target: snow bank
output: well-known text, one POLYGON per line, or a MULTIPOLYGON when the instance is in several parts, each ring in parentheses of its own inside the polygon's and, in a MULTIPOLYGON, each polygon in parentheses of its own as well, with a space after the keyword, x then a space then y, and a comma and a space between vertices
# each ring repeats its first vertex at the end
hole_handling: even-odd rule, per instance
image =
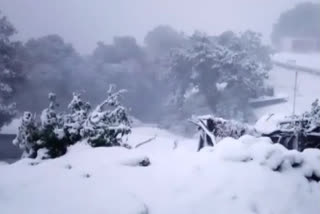
POLYGON ((133 130, 133 134, 128 142, 133 145, 153 136, 158 135, 155 140, 135 150, 128 150, 124 148, 91 148, 83 143, 73 146, 65 156, 56 159, 41 161, 25 159, 10 165, 0 165, 0 202, 1 214, 12 214, 19 213, 30 214, 51 213, 68 214, 72 213, 109 214, 178 214, 200 213, 233 214, 264 213, 299 214, 303 213, 314 214, 320 214, 320 183, 312 180, 312 175, 320 176, 320 150, 307 150, 302 153, 287 150, 280 145, 272 145, 268 139, 244 136, 237 140, 228 138, 223 140, 214 148, 205 148, 199 152, 195 152, 197 141, 175 136, 165 131, 154 128, 141 127, 133 130), (133 164, 146 157, 150 159, 151 165, 147 167, 141 167, 133 164), (172 146, 175 139, 180 142, 175 150, 172 146))

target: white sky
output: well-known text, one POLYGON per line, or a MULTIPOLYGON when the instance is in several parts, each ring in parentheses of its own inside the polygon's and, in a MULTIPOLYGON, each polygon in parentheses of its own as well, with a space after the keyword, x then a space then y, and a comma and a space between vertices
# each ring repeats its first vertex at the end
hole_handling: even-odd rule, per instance
MULTIPOLYGON (((154 27, 160 24, 168 24, 181 31, 191 33, 195 30, 200 30, 212 34, 219 33, 226 30, 230 30, 241 31, 247 29, 251 29, 263 33, 267 42, 271 31, 272 25, 277 19, 281 12, 293 7, 297 3, 304 1, 302 0, 0 0, 0 10, 7 16, 19 31, 18 38, 25 40, 33 37, 37 37, 53 33, 61 35, 67 42, 71 42, 81 53, 88 53, 94 48, 97 41, 101 41, 110 42, 113 36, 122 35, 134 35, 141 43, 146 33, 154 27)), ((318 3, 320 0, 312 0, 318 3)))

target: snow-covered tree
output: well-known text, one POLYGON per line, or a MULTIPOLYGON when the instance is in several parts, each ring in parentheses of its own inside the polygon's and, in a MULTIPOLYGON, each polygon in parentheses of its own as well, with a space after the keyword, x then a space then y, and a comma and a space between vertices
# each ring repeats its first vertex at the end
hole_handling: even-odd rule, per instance
POLYGON ((58 105, 56 101, 56 95, 53 93, 49 93, 48 97, 49 99, 49 107, 43 110, 40 117, 39 138, 37 142, 39 149, 45 149, 46 157, 54 158, 62 155, 66 153, 66 147, 72 143, 65 134, 64 129, 64 115, 57 113, 56 109, 58 105))
POLYGON ((59 97, 60 104, 67 105, 69 101, 69 97, 72 96, 72 92, 77 89, 82 90, 79 80, 83 85, 86 79, 81 76, 82 68, 86 69, 82 59, 72 45, 64 41, 64 39, 58 35, 49 35, 38 38, 29 40, 24 44, 25 52, 23 60, 25 61, 26 65, 24 69, 27 74, 27 79, 21 87, 28 89, 23 92, 25 93, 19 93, 15 96, 17 101, 17 107, 22 110, 29 109, 36 112, 41 112, 42 108, 40 107, 45 105, 47 96, 49 92, 54 91, 59 97), (31 95, 35 99, 28 99, 31 95))
POLYGON ((91 112, 82 129, 81 132, 82 137, 88 140, 88 143, 94 147, 103 146, 117 146, 124 145, 122 139, 124 136, 128 135, 131 131, 131 123, 128 117, 127 110, 120 104, 119 99, 121 95, 126 91, 124 90, 114 92, 114 87, 115 86, 111 85, 108 91, 106 100, 105 100, 100 104, 91 112))
POLYGON ((186 41, 185 40, 183 33, 180 33, 171 27, 166 25, 160 25, 148 32, 144 39, 144 43, 146 44, 146 48, 149 54, 154 57, 161 57, 169 53, 170 49, 180 47, 182 47, 186 41))
POLYGON ((40 121, 38 122, 35 117, 29 112, 25 112, 18 132, 17 136, 13 142, 14 144, 19 146, 23 151, 23 157, 35 158, 40 156, 39 151, 41 151, 41 158, 54 158, 65 154, 67 146, 71 143, 65 135, 63 128, 64 123, 63 116, 57 113, 56 110, 57 105, 56 100, 56 95, 50 92, 49 97, 49 107, 43 110, 40 117, 40 121))
POLYGON ((81 94, 77 93, 73 93, 73 98, 71 102, 69 103, 68 108, 70 112, 70 113, 65 116, 65 121, 64 128, 66 133, 68 134, 68 138, 73 142, 77 142, 78 141, 82 138, 81 135, 81 131, 85 122, 88 118, 90 111, 91 107, 89 103, 87 102, 82 101, 81 96, 81 94))
POLYGON ((22 119, 17 136, 16 137, 13 141, 13 144, 20 147, 19 148, 23 151, 23 157, 27 157, 34 158, 37 156, 37 145, 36 141, 37 141, 39 135, 38 130, 38 125, 36 124, 35 117, 32 113, 26 111, 23 115, 22 119))
MULTIPOLYGON (((169 77, 174 80, 176 93, 178 94, 178 104, 183 105, 186 93, 190 90, 190 87, 195 87, 199 89, 199 93, 204 96, 208 105, 214 114, 228 118, 235 118, 238 111, 246 112, 248 107, 248 98, 255 97, 265 94, 265 81, 268 77, 268 71, 271 66, 267 66, 270 55, 266 53, 261 53, 259 57, 256 53, 262 48, 261 42, 255 34, 247 33, 239 35, 231 33, 223 34, 217 37, 210 37, 201 33, 196 33, 190 37, 189 42, 190 46, 173 50, 170 57, 170 68, 171 72, 169 77)), ((240 120, 246 118, 245 114, 240 120)))
POLYGON ((10 121, 16 113, 15 109, 15 105, 8 103, 10 98, 11 98, 15 91, 15 85, 22 77, 21 68, 21 64, 18 58, 18 51, 22 44, 15 42, 11 41, 11 37, 15 34, 16 31, 14 27, 8 20, 5 16, 0 15, 0 128, 6 123, 10 122, 10 121))

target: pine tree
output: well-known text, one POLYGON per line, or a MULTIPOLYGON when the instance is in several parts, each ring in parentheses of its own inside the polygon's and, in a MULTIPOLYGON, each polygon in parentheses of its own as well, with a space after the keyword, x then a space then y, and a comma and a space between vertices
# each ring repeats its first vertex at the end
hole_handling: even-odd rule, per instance
POLYGON ((37 150, 38 148, 37 141, 39 134, 38 126, 37 125, 35 121, 35 117, 29 112, 25 112, 23 115, 21 123, 18 133, 16 137, 13 141, 13 144, 20 147, 19 148, 23 151, 23 153, 22 157, 26 157, 35 158, 37 155, 37 150))
POLYGON ((15 116, 16 112, 15 104, 8 103, 10 98, 11 98, 15 91, 15 87, 14 86, 19 80, 23 78, 21 72, 21 64, 18 59, 18 48, 20 47, 20 43, 14 42, 11 41, 11 37, 15 34, 16 31, 13 25, 9 22, 5 16, 0 17, 0 128, 5 124, 11 121, 11 119, 15 116))
POLYGON ((127 135, 131 132, 131 122, 128 117, 127 110, 120 104, 119 99, 121 95, 126 91, 124 90, 120 90, 114 93, 114 85, 111 85, 107 93, 107 98, 92 111, 89 116, 82 130, 82 137, 87 139, 89 144, 94 147, 103 146, 127 146, 122 142, 122 138, 127 135))
POLYGON ((70 143, 69 139, 66 136, 63 129, 63 121, 62 116, 56 112, 57 103, 56 102, 56 95, 50 92, 49 97, 49 107, 43 110, 40 117, 40 121, 38 123, 35 117, 29 112, 25 112, 16 138, 13 143, 18 146, 23 150, 23 157, 36 158, 36 157, 45 159, 46 158, 53 158, 58 157, 65 154, 67 150, 67 147, 70 143))
POLYGON ((65 116, 65 121, 64 128, 71 142, 75 142, 79 141, 82 137, 81 136, 81 131, 83 127, 85 122, 88 118, 90 111, 91 107, 89 103, 87 102, 82 101, 81 96, 79 93, 73 93, 73 97, 71 101, 68 106, 70 113, 65 116))
POLYGON ((70 143, 70 141, 65 134, 64 129, 64 124, 63 115, 57 113, 55 109, 59 106, 56 101, 56 95, 53 93, 49 93, 48 97, 49 99, 49 107, 43 110, 40 117, 40 135, 37 141, 39 148, 43 148, 47 150, 46 155, 47 157, 54 158, 65 154, 67 150, 66 148, 70 143))

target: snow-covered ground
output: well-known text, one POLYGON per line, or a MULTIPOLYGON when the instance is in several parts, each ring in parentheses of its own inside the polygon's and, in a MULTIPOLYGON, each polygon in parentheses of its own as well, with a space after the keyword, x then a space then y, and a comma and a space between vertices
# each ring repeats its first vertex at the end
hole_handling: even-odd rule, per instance
POLYGON ((313 69, 317 69, 320 70, 320 55, 319 53, 307 54, 293 53, 285 52, 281 52, 279 53, 278 53, 273 56, 273 60, 279 62, 283 63, 287 63, 313 69))
POLYGON ((306 179, 313 174, 320 175, 320 151, 310 150, 301 153, 288 151, 279 145, 271 145, 267 139, 258 139, 246 136, 237 141, 230 139, 226 139, 220 142, 215 148, 205 149, 200 152, 195 152, 196 140, 192 139, 185 139, 156 128, 141 127, 135 129, 129 139, 130 144, 134 145, 156 135, 156 139, 150 143, 133 150, 129 150, 122 148, 97 148, 93 149, 83 144, 75 145, 64 157, 40 162, 33 160, 25 159, 11 165, 0 164, 0 202, 1 214, 35 214, 50 213, 68 214, 72 213, 81 214, 87 213, 94 214, 162 214, 179 213, 184 214, 199 213, 234 214, 263 213, 299 214, 303 213, 316 214, 320 213, 320 184, 306 179), (150 159, 151 165, 147 167, 137 166, 137 163, 146 157, 150 159), (174 140, 178 143, 178 147, 174 149, 174 140))
MULTIPOLYGON (((92 148, 82 143, 72 147, 65 156, 55 159, 42 161, 25 159, 12 164, 0 163, 0 214, 38 214, 42 213, 55 214, 84 214, 88 213, 93 214, 186 214, 202 213, 231 214, 235 213, 242 214, 299 214, 303 213, 314 214, 320 214, 320 183, 311 180, 312 175, 320 176, 320 150, 307 150, 302 153, 287 150, 280 145, 271 145, 268 139, 245 136, 239 140, 225 139, 214 148, 205 148, 200 152, 196 152, 198 139, 181 137, 155 127, 139 124, 128 138, 128 142, 133 146, 150 139, 153 141, 135 149, 129 150, 122 148, 92 148), (146 167, 139 166, 139 161, 150 159, 151 165, 146 167)), ((276 94, 287 94, 289 102, 257 109, 255 114, 259 117, 269 113, 273 113, 287 115, 292 113, 293 89, 295 72, 275 67, 270 75, 270 81, 275 87, 276 94)), ((310 105, 316 98, 320 98, 320 76, 304 73, 299 73, 296 112, 301 113, 310 109, 310 105)), ((3 133, 9 133, 16 132, 17 121, 2 129, 3 133)))
MULTIPOLYGON (((289 115, 293 113, 293 101, 295 76, 295 72, 290 70, 275 66, 270 73, 270 83, 274 86, 276 94, 286 94, 288 97, 288 102, 255 109, 255 113, 258 118, 268 113, 275 113, 280 114, 289 115)), ((316 99, 320 99, 320 76, 303 72, 299 72, 298 75, 297 87, 296 106, 296 113, 302 113, 308 110, 310 110, 312 102, 316 99)))

